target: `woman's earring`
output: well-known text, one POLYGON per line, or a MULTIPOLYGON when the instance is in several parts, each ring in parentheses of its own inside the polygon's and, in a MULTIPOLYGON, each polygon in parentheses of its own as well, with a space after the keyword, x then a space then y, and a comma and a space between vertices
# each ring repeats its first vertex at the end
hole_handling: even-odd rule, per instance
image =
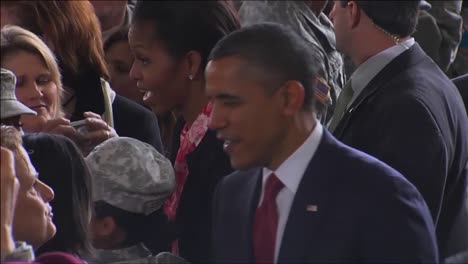
POLYGON ((188 78, 191 80, 193 80, 193 75, 189 75, 188 78))

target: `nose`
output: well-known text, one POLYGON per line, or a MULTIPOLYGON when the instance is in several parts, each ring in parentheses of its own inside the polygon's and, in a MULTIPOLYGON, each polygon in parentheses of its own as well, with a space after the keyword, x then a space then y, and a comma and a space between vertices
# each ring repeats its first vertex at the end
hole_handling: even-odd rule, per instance
POLYGON ((225 116, 225 114, 222 108, 219 104, 213 102, 213 106, 211 114, 211 117, 208 126, 211 129, 215 130, 219 130, 226 127, 227 126, 227 122, 225 116))
POLYGON ((49 202, 53 200, 54 198, 54 191, 47 185, 41 181, 39 180, 37 180, 36 187, 43 200, 46 202, 49 202))
POLYGON ((142 73, 141 69, 136 60, 134 60, 134 61, 131 68, 129 73, 129 77, 133 80, 138 81, 142 79, 142 73))
POLYGON ((37 83, 33 82, 28 88, 28 98, 32 99, 43 98, 42 87, 37 85, 37 83))

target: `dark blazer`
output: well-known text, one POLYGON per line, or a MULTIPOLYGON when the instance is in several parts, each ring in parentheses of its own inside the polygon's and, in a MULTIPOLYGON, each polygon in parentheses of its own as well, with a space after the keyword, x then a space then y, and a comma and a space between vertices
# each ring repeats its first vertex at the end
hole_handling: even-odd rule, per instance
POLYGON ((457 87, 462 97, 464 103, 467 110, 468 112, 468 74, 466 74, 453 79, 454 84, 457 86, 457 87))
MULTIPOLYGON (((210 260, 211 254, 212 207, 214 191, 219 181, 225 176, 232 172, 229 158, 223 150, 223 142, 217 139, 215 131, 209 130, 195 150, 187 155, 187 159, 189 174, 183 190, 179 206, 177 211, 176 224, 176 230, 179 241, 179 252, 182 257, 193 263, 206 263, 210 260)), ((177 125, 173 145, 173 151, 171 158, 173 164, 180 144, 180 132, 183 127, 184 123, 181 119, 177 125)))
POLYGON ((462 100, 455 86, 428 56, 416 44, 396 58, 371 80, 344 115, 334 132, 336 138, 346 144, 378 158, 399 171, 419 189, 429 207, 436 227, 440 257, 447 257, 468 248, 468 216, 466 210, 466 202, 468 151, 468 121, 462 100))
MULTIPOLYGON (((325 130, 322 140, 301 181, 293 202, 285 228, 278 257, 278 263, 308 263, 312 262, 325 263, 353 263, 368 262, 372 263, 425 262, 433 263, 438 260, 435 233, 430 213, 421 195, 401 174, 379 161, 339 142, 325 130), (318 212, 308 212, 305 208, 309 205, 317 205, 318 212)), ((215 197, 213 243, 214 262, 219 263, 253 263, 252 234, 252 224, 261 189, 262 169, 257 168, 246 171, 232 173, 219 184, 215 197)))
POLYGON ((155 114, 139 104, 117 94, 112 104, 114 119, 114 128, 119 136, 134 138, 151 145, 157 149, 160 153, 164 153, 160 136, 160 132, 157 118, 155 114))

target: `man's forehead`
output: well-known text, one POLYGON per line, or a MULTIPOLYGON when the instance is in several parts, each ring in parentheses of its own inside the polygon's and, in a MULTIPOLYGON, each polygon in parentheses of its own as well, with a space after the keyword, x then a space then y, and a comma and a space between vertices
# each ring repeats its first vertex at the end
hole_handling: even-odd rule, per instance
POLYGON ((235 76, 237 77, 242 74, 241 69, 248 66, 243 59, 236 56, 230 56, 210 61, 209 62, 206 68, 206 73, 209 74, 223 75, 225 77, 231 77, 235 76))

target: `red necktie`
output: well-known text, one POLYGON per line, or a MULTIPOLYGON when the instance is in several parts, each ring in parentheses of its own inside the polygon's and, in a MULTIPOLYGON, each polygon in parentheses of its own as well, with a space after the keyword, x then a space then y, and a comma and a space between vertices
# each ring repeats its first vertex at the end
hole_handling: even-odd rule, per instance
POLYGON ((253 233, 254 255, 256 263, 274 263, 276 237, 278 222, 278 212, 276 202, 277 195, 284 186, 280 180, 272 173, 268 178, 265 185, 263 200, 260 206, 256 211, 253 228, 253 233))

